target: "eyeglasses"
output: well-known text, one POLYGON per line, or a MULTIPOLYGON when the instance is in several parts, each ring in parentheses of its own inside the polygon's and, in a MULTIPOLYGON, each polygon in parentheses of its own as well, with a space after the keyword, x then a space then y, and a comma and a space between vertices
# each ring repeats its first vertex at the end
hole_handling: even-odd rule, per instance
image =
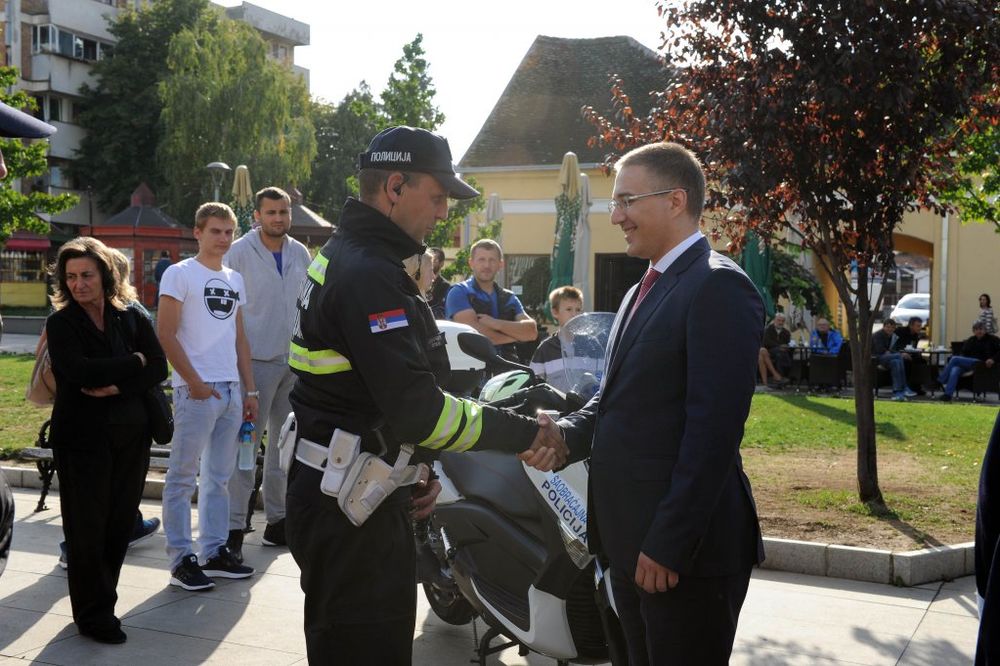
POLYGON ((670 193, 676 191, 682 191, 687 192, 689 188, 677 187, 658 191, 641 194, 624 196, 619 199, 613 199, 608 202, 608 211, 613 214, 618 209, 625 211, 636 201, 643 198, 655 196, 670 193))

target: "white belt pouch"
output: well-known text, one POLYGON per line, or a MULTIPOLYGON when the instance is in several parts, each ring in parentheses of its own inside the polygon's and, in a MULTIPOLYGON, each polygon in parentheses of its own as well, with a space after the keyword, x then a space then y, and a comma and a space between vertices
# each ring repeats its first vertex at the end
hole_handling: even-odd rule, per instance
POLYGON ((393 466, 388 465, 377 456, 366 452, 360 454, 351 466, 344 480, 338 500, 339 506, 354 526, 361 526, 388 496, 398 488, 416 483, 420 477, 420 466, 408 465, 413 452, 413 445, 401 445, 399 456, 393 466))

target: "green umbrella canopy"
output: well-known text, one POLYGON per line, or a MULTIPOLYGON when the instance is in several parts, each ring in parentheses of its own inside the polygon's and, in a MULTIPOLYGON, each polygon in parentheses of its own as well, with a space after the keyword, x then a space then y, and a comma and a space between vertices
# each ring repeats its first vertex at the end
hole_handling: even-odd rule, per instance
MULTIPOLYGON (((551 272, 549 287, 550 292, 556 288, 573 284, 574 258, 574 239, 581 206, 579 165, 577 157, 573 152, 567 152, 564 156, 560 172, 560 194, 555 198, 556 214, 555 236, 550 266, 551 272)), ((545 305, 546 314, 551 315, 548 304, 545 305)))
POLYGON ((757 287, 763 301, 768 320, 775 315, 775 304, 771 292, 773 277, 773 270, 770 247, 761 243, 759 236, 754 231, 747 231, 745 244, 741 254, 739 264, 757 287))

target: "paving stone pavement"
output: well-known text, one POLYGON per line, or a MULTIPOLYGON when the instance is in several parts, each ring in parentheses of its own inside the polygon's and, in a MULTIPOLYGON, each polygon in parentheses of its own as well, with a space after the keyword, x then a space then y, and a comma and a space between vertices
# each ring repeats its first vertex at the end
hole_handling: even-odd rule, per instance
MULTIPOLYGON (((140 664, 144 666, 194 664, 306 664, 302 626, 302 593, 298 584, 298 569, 287 549, 260 546, 261 523, 246 539, 245 558, 259 573, 244 581, 219 580, 212 592, 188 592, 169 586, 163 533, 131 550, 122 571, 117 609, 130 640, 122 646, 104 646, 79 636, 72 621, 64 571, 57 566, 58 544, 62 537, 57 495, 52 497, 47 512, 33 513, 37 491, 15 489, 16 517, 14 549, 0 584, 0 664, 28 661, 41 664, 140 664)), ((741 619, 731 664, 741 665, 858 664, 872 665, 941 666, 972 663, 977 625, 973 578, 907 588, 771 571, 755 571, 741 619)), ((473 647, 472 626, 454 627, 439 621, 420 594, 414 644, 414 665, 455 666, 469 664, 473 647)), ((555 661, 538 655, 522 657, 513 648, 488 659, 490 664, 549 666, 555 661)), ((144 501, 141 508, 146 517, 162 515, 158 501, 144 501)))

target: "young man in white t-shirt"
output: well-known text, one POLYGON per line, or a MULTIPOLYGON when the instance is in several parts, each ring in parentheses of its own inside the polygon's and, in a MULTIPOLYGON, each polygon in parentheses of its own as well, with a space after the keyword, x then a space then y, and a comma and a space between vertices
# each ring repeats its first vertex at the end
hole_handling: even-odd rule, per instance
POLYGON ((247 578, 255 571, 236 561, 226 546, 229 518, 228 481, 236 464, 238 431, 243 420, 256 420, 258 406, 249 345, 244 332, 241 306, 247 301, 242 275, 223 266, 222 258, 231 246, 237 218, 227 205, 215 202, 203 204, 196 213, 194 234, 200 248, 196 257, 176 263, 166 270, 161 280, 158 319, 158 337, 172 367, 175 429, 163 496, 163 522, 171 564, 171 584, 193 591, 215 587, 210 577, 247 578), (190 503, 201 471, 198 498, 200 564, 192 544, 190 503))

